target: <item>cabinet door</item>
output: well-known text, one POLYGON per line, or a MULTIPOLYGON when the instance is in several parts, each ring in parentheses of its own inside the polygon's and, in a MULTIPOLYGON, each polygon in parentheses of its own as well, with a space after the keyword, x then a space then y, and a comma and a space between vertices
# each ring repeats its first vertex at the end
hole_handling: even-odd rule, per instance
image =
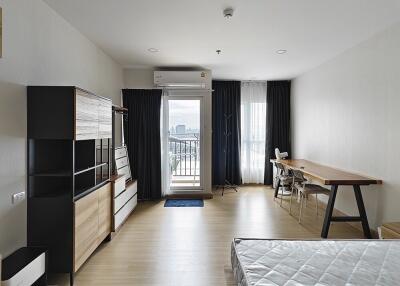
POLYGON ((102 98, 99 98, 99 107, 98 111, 99 119, 99 138, 111 138, 112 136, 112 105, 111 100, 107 100, 102 98))
POLYGON ((98 199, 98 193, 99 192, 95 191, 75 202, 75 214, 74 237, 74 269, 76 272, 98 246, 98 231, 99 217, 98 212, 99 208, 98 199))
POLYGON ((99 116, 98 112, 99 108, 99 102, 98 97, 89 93, 83 91, 79 89, 76 89, 75 127, 75 139, 78 140, 97 139, 99 131, 99 116))
POLYGON ((112 210, 111 212, 112 206, 112 202, 111 195, 112 197, 111 187, 111 183, 109 183, 102 187, 98 190, 99 196, 99 223, 98 234, 99 242, 103 241, 110 233, 111 232, 111 228, 112 210))

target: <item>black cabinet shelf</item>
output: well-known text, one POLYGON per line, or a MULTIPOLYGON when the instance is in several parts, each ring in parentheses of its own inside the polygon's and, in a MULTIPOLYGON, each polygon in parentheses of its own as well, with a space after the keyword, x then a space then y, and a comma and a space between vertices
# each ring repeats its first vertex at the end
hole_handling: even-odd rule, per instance
POLYGON ((108 163, 104 163, 90 167, 86 168, 87 169, 77 170, 74 174, 74 175, 78 175, 86 172, 97 168, 100 167, 108 165, 108 163))
POLYGON ((60 171, 56 171, 40 173, 31 174, 30 176, 37 177, 68 177, 72 176, 72 173, 69 171, 62 170, 60 171))

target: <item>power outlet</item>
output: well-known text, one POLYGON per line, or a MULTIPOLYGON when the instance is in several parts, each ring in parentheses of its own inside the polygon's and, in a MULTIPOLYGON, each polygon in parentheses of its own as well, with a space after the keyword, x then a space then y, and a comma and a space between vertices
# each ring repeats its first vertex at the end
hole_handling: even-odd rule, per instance
POLYGON ((24 200, 25 198, 25 191, 23 191, 12 195, 12 204, 15 204, 24 200))

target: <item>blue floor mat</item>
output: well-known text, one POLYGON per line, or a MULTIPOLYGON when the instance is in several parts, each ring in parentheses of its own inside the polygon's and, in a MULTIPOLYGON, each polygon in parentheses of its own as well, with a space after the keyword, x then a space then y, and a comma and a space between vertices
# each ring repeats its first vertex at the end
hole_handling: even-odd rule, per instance
POLYGON ((164 205, 164 207, 204 207, 204 201, 201 199, 167 199, 164 205))

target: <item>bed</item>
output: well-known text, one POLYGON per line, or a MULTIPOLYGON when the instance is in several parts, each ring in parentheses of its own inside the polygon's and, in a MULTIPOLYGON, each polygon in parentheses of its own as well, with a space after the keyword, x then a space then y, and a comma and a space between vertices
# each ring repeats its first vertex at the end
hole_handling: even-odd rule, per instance
POLYGON ((262 239, 243 239, 237 238, 232 241, 231 256, 232 268, 238 285, 242 286, 259 285, 362 285, 400 285, 400 240, 284 240, 262 239))

